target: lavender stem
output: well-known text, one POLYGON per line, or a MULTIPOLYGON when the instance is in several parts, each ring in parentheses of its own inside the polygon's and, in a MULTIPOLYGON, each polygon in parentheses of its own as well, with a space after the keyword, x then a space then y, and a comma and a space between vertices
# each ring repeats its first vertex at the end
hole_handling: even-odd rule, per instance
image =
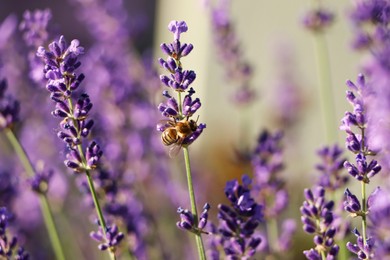
MULTIPOLYGON (((103 231, 104 236, 106 236, 106 232, 107 228, 106 224, 100 205, 99 200, 98 202, 96 191, 93 182, 92 178, 89 171, 86 171, 86 174, 89 187, 93 200, 97 215, 98 215, 99 221, 103 231)), ((109 250, 108 250, 111 259, 114 260, 116 259, 115 253, 113 251, 109 250)))
POLYGON ((365 182, 361 182, 362 201, 362 213, 363 211, 362 218, 362 234, 364 245, 368 244, 367 243, 366 239, 367 237, 366 229, 367 225, 366 220, 366 213, 367 209, 366 200, 366 184, 365 182))
POLYGON ((267 227, 267 232, 269 252, 272 256, 272 253, 276 251, 274 247, 276 247, 273 245, 277 245, 278 232, 278 228, 276 218, 272 218, 267 221, 266 229, 267 227))
MULTIPOLYGON (((98 200, 96 192, 92 178, 90 174, 90 171, 86 170, 85 172, 86 174, 89 187, 93 200, 95 208, 104 236, 105 238, 106 236, 107 230, 107 226, 102 212, 100 204, 98 200)), ((82 145, 78 143, 77 148, 78 150, 84 165, 88 165, 87 164, 83 150, 82 145)), ((73 101, 69 98, 68 100, 68 104, 70 111, 74 111, 73 101)), ((111 260, 116 260, 115 252, 114 252, 110 249, 108 250, 111 260)), ((73 119, 75 125, 77 125, 76 119, 72 118, 72 121, 73 119)))
MULTIPOLYGON (((48 231, 50 241, 57 260, 65 260, 65 258, 62 247, 56 227, 53 216, 47 197, 43 193, 38 193, 38 199, 39 197, 41 211, 47 231, 48 231)), ((27 176, 31 178, 35 176, 35 171, 24 149, 19 141, 16 137, 11 129, 5 128, 4 130, 7 137, 13 147, 21 162, 26 172, 27 176)))
MULTIPOLYGON (((197 212, 195 196, 193 186, 191 171, 189 154, 188 149, 188 147, 183 147, 183 148, 185 163, 187 178, 189 193, 191 206, 191 210, 194 216, 195 226, 199 225, 198 224, 198 216, 197 212)), ((202 238, 200 233, 196 233, 195 235, 196 241, 199 257, 199 259, 204 260, 206 259, 204 246, 203 243, 202 238)))
POLYGON ((319 88, 321 107, 324 127, 326 134, 326 138, 327 142, 333 142, 337 140, 337 136, 335 124, 336 120, 332 86, 329 59, 329 54, 327 45, 326 40, 324 34, 318 33, 315 37, 316 56, 319 84, 319 88))

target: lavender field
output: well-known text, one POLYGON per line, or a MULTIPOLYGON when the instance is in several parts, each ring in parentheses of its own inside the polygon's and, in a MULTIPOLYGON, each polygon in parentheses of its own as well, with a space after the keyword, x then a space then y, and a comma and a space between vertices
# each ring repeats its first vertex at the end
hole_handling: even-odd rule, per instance
POLYGON ((346 3, 332 3, 328 1, 282 1, 179 0, 154 1, 130 0, 4 1, 0 1, 0 259, 81 259, 190 259, 308 259, 313 260, 390 259, 390 0, 352 0, 346 3))

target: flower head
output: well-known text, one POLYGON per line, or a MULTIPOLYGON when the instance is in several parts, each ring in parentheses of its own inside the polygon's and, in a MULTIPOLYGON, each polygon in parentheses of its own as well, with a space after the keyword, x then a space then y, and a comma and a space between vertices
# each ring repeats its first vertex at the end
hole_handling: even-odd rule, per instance
POLYGON ((333 224, 334 218, 333 212, 334 202, 325 200, 325 190, 322 186, 317 186, 314 191, 305 188, 304 194, 306 199, 300 209, 302 215, 301 219, 303 224, 304 231, 310 234, 314 234, 314 238, 313 240, 316 246, 314 249, 307 250, 303 252, 307 259, 313 260, 316 259, 321 259, 321 254, 324 253, 327 257, 327 259, 333 259, 337 256, 339 249, 338 245, 334 243, 334 237, 336 233, 336 229, 333 224))
POLYGON ((181 63, 180 59, 190 53, 193 48, 192 44, 182 44, 180 41, 180 34, 187 31, 188 27, 184 21, 172 21, 169 25, 169 30, 175 34, 174 38, 174 42, 167 44, 165 43, 161 44, 161 48, 169 57, 165 60, 161 58, 159 60, 160 65, 169 72, 169 75, 161 75, 160 80, 165 86, 177 93, 178 98, 173 97, 168 91, 164 91, 163 95, 166 99, 166 103, 159 103, 158 110, 168 119, 157 125, 157 130, 162 132, 162 140, 164 145, 173 145, 171 152, 174 147, 179 147, 183 145, 187 146, 194 142, 201 134, 206 125, 202 123, 197 123, 198 119, 195 120, 191 119, 201 106, 201 102, 199 98, 192 98, 196 91, 190 86, 196 78, 195 72, 191 70, 184 70, 181 63), (186 93, 183 99, 180 93, 186 93))
POLYGON ((259 235, 255 233, 255 230, 263 219, 262 206, 256 203, 254 199, 251 196, 251 189, 250 191, 251 180, 246 174, 242 178, 242 184, 239 184, 237 180, 227 181, 225 189, 225 194, 230 202, 230 206, 222 204, 218 205, 219 213, 218 212, 219 224, 218 230, 216 228, 211 232, 215 235, 213 244, 220 244, 224 249, 225 253, 229 258, 234 259, 252 257, 262 240, 259 235))

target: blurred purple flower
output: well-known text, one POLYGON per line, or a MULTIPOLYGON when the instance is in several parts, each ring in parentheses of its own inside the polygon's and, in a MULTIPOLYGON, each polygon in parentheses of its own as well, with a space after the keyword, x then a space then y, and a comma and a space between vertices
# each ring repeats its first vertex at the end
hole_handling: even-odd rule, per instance
MULTIPOLYGON (((285 182, 281 174, 284 167, 281 141, 283 136, 282 132, 271 133, 265 130, 259 135, 251 160, 254 173, 252 193, 253 198, 261 205, 263 206, 265 225, 273 225, 269 222, 273 222, 275 225, 279 225, 279 218, 282 212, 288 207, 289 197, 286 187, 285 189, 285 182)), ((292 236, 295 231, 295 226, 291 222, 288 226, 290 230, 286 230, 280 234, 273 234, 279 237, 272 238, 270 234, 265 235, 268 247, 263 248, 267 253, 272 254, 288 250, 286 246, 291 245, 292 236), (270 241, 273 239, 277 241, 270 241)))
POLYGON ((115 225, 109 226, 107 226, 106 236, 104 236, 104 234, 100 225, 99 226, 99 230, 96 232, 94 231, 90 233, 91 239, 92 237, 95 241, 100 242, 98 248, 103 251, 108 250, 115 250, 115 247, 119 245, 119 244, 124 238, 124 234, 117 229, 119 228, 115 225))
POLYGON ((321 174, 316 185, 321 186, 330 191, 335 191, 343 187, 347 184, 348 180, 348 176, 344 176, 342 171, 344 168, 344 163, 346 159, 342 157, 343 150, 336 144, 332 146, 326 146, 318 150, 317 153, 321 160, 321 163, 317 164, 316 168, 321 174))
POLYGON ((237 89, 233 92, 232 99, 233 103, 239 106, 243 106, 251 104, 254 102, 257 96, 256 92, 250 82, 253 76, 253 70, 251 65, 243 57, 243 49, 234 27, 234 23, 229 12, 231 1, 229 0, 219 0, 215 7, 210 6, 211 16, 211 24, 213 32, 212 35, 220 63, 224 67, 226 80, 231 84, 234 84, 237 89))
POLYGON ((1 79, 3 80, 0 80, 0 130, 2 130, 6 128, 11 128, 13 124, 17 121, 18 121, 20 106, 18 101, 10 95, 6 95, 5 92, 7 89, 7 82, 5 79, 1 79))
POLYGON ((333 24, 334 20, 334 14, 331 12, 322 8, 317 8, 319 9, 314 9, 307 12, 303 18, 302 21, 303 25, 309 30, 313 32, 322 32, 333 24))
POLYGON ((372 224, 368 226, 370 233, 375 241, 375 259, 385 259, 389 258, 390 254, 390 224, 388 220, 390 217, 390 207, 389 198, 390 194, 388 190, 382 189, 377 188, 370 196, 367 201, 369 210, 370 212, 368 216, 372 224))
POLYGON ((13 219, 13 215, 4 207, 0 207, 0 245, 1 243, 0 250, 0 256, 4 257, 4 259, 11 259, 11 258, 19 260, 29 260, 29 254, 25 251, 23 247, 18 246, 18 241, 17 237, 9 234, 10 223, 13 219))

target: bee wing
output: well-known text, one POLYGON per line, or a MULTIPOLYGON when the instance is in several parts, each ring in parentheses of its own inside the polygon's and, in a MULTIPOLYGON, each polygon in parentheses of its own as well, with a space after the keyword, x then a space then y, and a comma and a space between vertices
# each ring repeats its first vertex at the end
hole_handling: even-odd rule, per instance
POLYGON ((179 153, 181 149, 182 145, 180 143, 177 143, 173 144, 169 150, 169 154, 170 158, 175 158, 179 153))
POLYGON ((163 129, 160 131, 162 131, 167 128, 169 127, 173 127, 175 126, 175 122, 172 120, 167 119, 165 120, 160 120, 157 126, 157 129, 163 129))

